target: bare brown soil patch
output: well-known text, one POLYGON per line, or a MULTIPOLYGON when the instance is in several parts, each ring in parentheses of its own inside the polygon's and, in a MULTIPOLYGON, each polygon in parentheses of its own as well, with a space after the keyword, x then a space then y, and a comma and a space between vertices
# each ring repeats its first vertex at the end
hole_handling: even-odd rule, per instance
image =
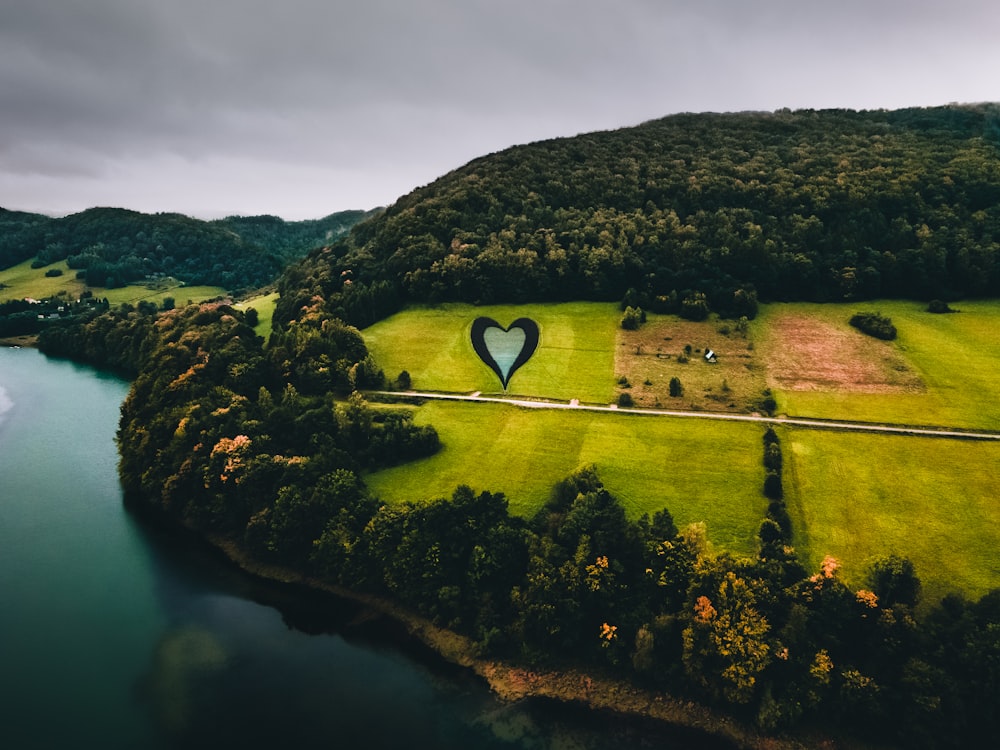
POLYGON ((918 392, 924 389, 923 383, 894 343, 878 340, 853 329, 845 322, 842 326, 810 315, 790 313, 776 317, 770 323, 768 354, 768 381, 781 389, 796 391, 842 391, 868 393, 897 393, 918 392))
POLYGON ((765 372, 754 347, 751 335, 737 332, 735 322, 713 319, 703 322, 690 322, 674 316, 650 316, 648 322, 635 331, 620 330, 616 341, 615 362, 616 377, 623 377, 628 380, 629 388, 619 387, 619 391, 629 393, 635 405, 643 407, 734 412, 749 412, 757 409, 766 386, 765 372), (669 382, 675 377, 679 379, 683 388, 682 397, 670 397, 669 382), (714 364, 705 360, 705 353, 711 349, 716 355, 714 364), (691 349, 689 355, 684 351, 688 345, 691 349))

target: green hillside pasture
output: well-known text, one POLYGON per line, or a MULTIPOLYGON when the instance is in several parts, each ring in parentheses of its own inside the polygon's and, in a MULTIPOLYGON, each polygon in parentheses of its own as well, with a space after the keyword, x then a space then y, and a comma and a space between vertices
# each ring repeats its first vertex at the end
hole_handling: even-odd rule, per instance
POLYGON ((364 330, 364 338, 379 365, 391 380, 404 370, 409 372, 413 389, 434 391, 500 393, 500 386, 495 374, 483 364, 472 348, 470 336, 471 323, 478 316, 490 317, 505 327, 519 317, 532 317, 540 326, 539 347, 531 359, 513 375, 509 387, 509 394, 609 404, 615 395, 614 357, 619 311, 613 303, 576 303, 482 306, 455 304, 407 309, 364 330))
POLYGON ((756 533, 768 506, 760 491, 764 472, 761 466, 763 428, 759 425, 568 410, 535 409, 493 404, 431 402, 417 409, 416 422, 435 425, 444 446, 436 456, 371 474, 366 481, 387 502, 448 497, 458 484, 467 484, 477 490, 501 491, 508 497, 512 513, 529 517, 546 502, 555 483, 583 465, 593 463, 607 488, 621 500, 631 518, 667 507, 680 527, 695 522, 706 521, 709 539, 716 549, 752 555, 756 548, 756 533))
POLYGON ((113 307, 124 303, 134 304, 140 301, 150 301, 160 305, 164 298, 172 297, 178 307, 191 302, 195 303, 215 298, 226 294, 226 290, 220 287, 204 286, 184 286, 175 281, 168 281, 158 284, 156 288, 143 285, 130 285, 118 288, 88 287, 83 281, 76 279, 76 270, 69 269, 64 260, 38 269, 31 269, 31 259, 0 272, 0 301, 29 298, 42 299, 63 295, 69 300, 76 300, 89 288, 97 298, 107 298, 113 307), (46 272, 51 269, 63 270, 62 276, 46 277, 46 272))
POLYGON ((995 443, 784 428, 785 484, 797 549, 808 568, 815 571, 826 554, 841 560, 845 579, 854 587, 862 587, 867 567, 874 558, 892 553, 910 558, 924 585, 924 600, 929 603, 954 590, 975 598, 1000 584, 1000 505, 997 501, 997 468, 1000 464, 1000 444, 995 443))
POLYGON ((961 312, 950 314, 929 314, 923 302, 883 301, 852 304, 784 304, 763 306, 760 318, 754 323, 762 338, 769 383, 778 399, 780 410, 790 415, 922 425, 933 425, 991 429, 1000 429, 1000 307, 999 301, 964 302, 953 305, 961 312), (782 336, 789 315, 829 326, 873 349, 888 352, 883 363, 884 388, 859 389, 847 372, 844 383, 836 381, 805 383, 795 387, 780 379, 778 369, 782 353, 796 353, 797 342, 782 336), (879 311, 891 318, 898 330, 898 340, 882 343, 850 328, 847 320, 858 310, 879 311))
POLYGON ((85 284, 75 278, 76 271, 68 268, 64 260, 42 268, 32 269, 31 264, 34 259, 30 259, 19 264, 0 271, 0 301, 19 300, 27 298, 42 299, 58 296, 62 292, 68 299, 76 300, 86 288, 85 284), (44 274, 51 269, 61 270, 63 275, 55 277, 48 277, 44 274))
POLYGON ((235 305, 236 308, 244 311, 250 308, 256 309, 258 313, 258 324, 253 328, 256 334, 266 339, 270 335, 273 317, 279 295, 276 291, 268 294, 255 297, 245 300, 235 305))
POLYGON ((124 287, 112 289, 92 288, 95 297, 106 297, 111 305, 115 306, 124 303, 134 304, 140 301, 152 302, 160 306, 165 298, 173 298, 177 308, 190 304, 196 304, 227 295, 227 291, 222 287, 210 286, 172 286, 167 288, 154 290, 144 286, 131 285, 124 287))

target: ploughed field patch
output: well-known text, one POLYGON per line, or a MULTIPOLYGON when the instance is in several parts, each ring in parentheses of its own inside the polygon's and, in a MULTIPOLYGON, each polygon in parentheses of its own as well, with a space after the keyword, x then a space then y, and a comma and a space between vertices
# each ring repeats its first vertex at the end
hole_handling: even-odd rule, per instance
POLYGON ((924 392, 925 386, 917 372, 910 366, 895 344, 867 336, 849 327, 846 322, 842 326, 807 313, 789 311, 771 317, 768 322, 769 336, 767 378, 771 386, 790 391, 831 391, 879 394, 924 392))

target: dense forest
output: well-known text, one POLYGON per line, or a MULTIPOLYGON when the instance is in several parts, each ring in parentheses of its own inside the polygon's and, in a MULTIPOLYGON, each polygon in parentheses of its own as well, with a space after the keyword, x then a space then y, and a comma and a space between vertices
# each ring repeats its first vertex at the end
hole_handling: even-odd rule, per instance
POLYGON ((233 291, 263 286, 275 280, 283 268, 312 249, 327 244, 348 231, 351 226, 374 212, 344 211, 313 221, 287 222, 275 216, 235 217, 206 222, 178 214, 147 214, 115 208, 95 208, 58 219, 0 209, 0 269, 32 258, 39 267, 62 260, 83 275, 89 285, 112 288, 158 276, 171 276, 187 283, 220 286, 233 291))
MULTIPOLYGON (((321 294, 360 324, 405 302, 454 300, 484 303, 574 299, 617 300, 631 287, 647 309, 676 310, 687 296, 701 292, 713 310, 732 315, 736 292, 755 294, 762 300, 943 299, 1000 294, 1000 107, 992 104, 892 111, 784 111, 764 113, 676 115, 630 128, 534 143, 479 158, 410 194, 293 273, 288 287, 321 294)), ((300 301, 288 293, 280 317, 290 319, 300 301)))
POLYGON ((703 526, 676 527, 668 510, 631 520, 591 466, 555 484, 549 503, 532 518, 511 516, 503 494, 457 486, 452 496, 388 506, 365 488, 364 471, 433 453, 440 446, 434 429, 415 425, 407 407, 368 403, 359 392, 385 380, 357 328, 409 301, 447 299, 482 301, 592 297, 732 309, 762 298, 845 299, 876 295, 952 296, 998 292, 1000 209, 996 109, 975 107, 867 113, 833 112, 676 116, 632 129, 525 146, 480 159, 415 193, 289 268, 278 284, 283 297, 266 347, 236 309, 217 303, 174 310, 122 307, 43 332, 42 350, 114 366, 137 375, 118 428, 122 483, 133 502, 153 506, 192 528, 224 538, 258 559, 357 590, 389 596, 437 623, 470 637, 479 653, 537 667, 576 665, 719 708, 767 733, 807 731, 915 748, 986 746, 1000 729, 1000 588, 973 603, 958 596, 923 602, 918 571, 902 556, 876 559, 862 588, 848 588, 831 557, 817 570, 805 570, 792 547, 794 532, 783 500, 781 436, 764 431, 759 448, 761 491, 769 502, 752 558, 707 554, 703 526))

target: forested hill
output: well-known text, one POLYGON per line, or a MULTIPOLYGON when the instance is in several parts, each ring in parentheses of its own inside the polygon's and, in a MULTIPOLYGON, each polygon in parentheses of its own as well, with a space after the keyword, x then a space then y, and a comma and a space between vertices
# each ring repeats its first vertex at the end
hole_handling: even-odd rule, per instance
POLYGON ((289 262, 299 259, 312 248, 326 244, 346 233, 357 222, 373 212, 344 211, 314 221, 286 222, 275 216, 233 217, 215 221, 204 221, 178 214, 147 214, 116 208, 95 208, 61 218, 0 210, 0 269, 33 258, 41 265, 65 259, 71 267, 86 272, 88 284, 115 287, 156 274, 176 277, 190 284, 218 285, 232 290, 263 285, 273 280, 289 262))
POLYGON ((318 254, 297 274, 334 299, 347 278, 355 285, 389 281, 403 300, 515 301, 578 298, 619 299, 630 286, 649 299, 692 290, 706 292, 714 309, 726 309, 736 288, 753 286, 762 299, 835 300, 878 297, 950 297, 1000 294, 1000 105, 986 104, 892 111, 781 111, 773 113, 682 114, 625 129, 533 143, 480 158, 405 196, 374 220, 359 225, 332 253, 318 254))

